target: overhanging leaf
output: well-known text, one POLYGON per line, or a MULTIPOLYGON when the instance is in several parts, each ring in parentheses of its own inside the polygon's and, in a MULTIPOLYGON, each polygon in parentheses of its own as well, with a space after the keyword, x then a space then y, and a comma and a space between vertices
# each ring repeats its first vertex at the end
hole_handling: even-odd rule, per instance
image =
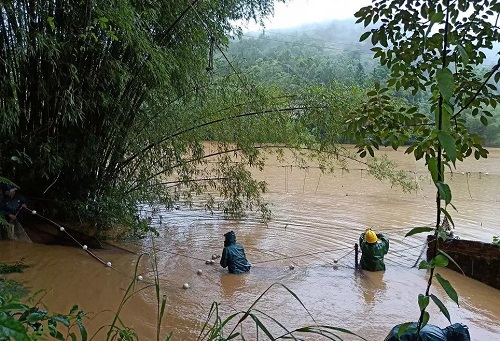
POLYGON ((451 202, 452 196, 450 187, 446 184, 442 182, 437 182, 436 185, 439 191, 439 193, 440 199, 445 201, 446 205, 447 205, 451 202))
POLYGON ((420 262, 418 269, 430 269, 431 267, 431 265, 426 261, 424 260, 420 262))
POLYGON ((451 320, 450 315, 446 307, 445 306, 438 297, 437 297, 433 294, 430 295, 431 298, 438 307, 445 317, 446 317, 450 324, 451 324, 451 320))
POLYGON ((451 223, 454 228, 455 226, 453 220, 451 217, 451 216, 447 211, 446 209, 441 207, 440 210, 447 218, 449 222, 450 223, 451 223))
POLYGON ((427 227, 415 227, 407 233, 406 232, 405 237, 408 237, 416 234, 433 231, 434 229, 435 228, 427 227))
POLYGON ((442 254, 446 257, 454 264, 456 264, 454 265, 458 267, 457 268, 461 271, 463 275, 465 275, 464 271, 461 268, 452 257, 442 250, 440 249, 437 251, 442 254))
POLYGON ((438 179, 438 172, 437 159, 433 157, 431 157, 428 161, 427 168, 428 166, 429 173, 430 171, 434 183, 437 183, 438 179))
POLYGON ((455 140, 451 135, 446 132, 442 131, 438 131, 438 138, 441 145, 445 151, 449 159, 450 159, 454 164, 457 157, 456 145, 455 140))
POLYGON ((429 263, 431 267, 446 267, 448 264, 449 263, 447 258, 444 256, 440 254, 438 254, 432 259, 431 260, 429 263))
POLYGON ((459 306, 458 299, 458 295, 457 293, 451 284, 439 274, 436 274, 435 276, 438 281, 441 285, 450 298, 459 306))
POLYGON ((457 47, 462 60, 463 64, 466 65, 469 63, 469 57, 466 50, 460 45, 457 46, 457 47))
POLYGON ((26 328, 24 327, 22 323, 18 321, 13 317, 3 313, 0 313, 0 338, 4 339, 5 338, 11 338, 18 341, 29 341, 29 337, 28 337, 26 328))
POLYGON ((444 69, 438 69, 436 72, 436 77, 438 85, 439 90, 444 99, 448 102, 449 102, 453 94, 454 88, 454 77, 451 71, 447 68, 442 68, 444 69))
POLYGON ((429 303, 429 296, 423 295, 424 294, 419 294, 418 299, 418 303, 421 311, 425 310, 429 303))
POLYGON ((428 320, 429 322, 430 317, 429 313, 426 311, 424 311, 423 313, 422 326, 421 324, 422 329, 426 324, 427 326, 428 320))
POLYGON ((398 336, 399 339, 403 334, 413 322, 407 322, 402 324, 399 327, 397 336, 398 336))
POLYGON ((443 12, 437 12, 437 13, 432 14, 430 18, 431 22, 435 23, 439 22, 443 20, 445 16, 443 12))

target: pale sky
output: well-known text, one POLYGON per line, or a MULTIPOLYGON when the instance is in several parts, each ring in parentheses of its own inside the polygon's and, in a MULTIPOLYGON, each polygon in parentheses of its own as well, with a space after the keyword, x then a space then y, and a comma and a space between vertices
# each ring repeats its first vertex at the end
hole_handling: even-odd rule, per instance
MULTIPOLYGON (((275 3, 275 16, 270 21, 266 22, 266 29, 272 29, 285 28, 297 26, 304 24, 324 21, 329 20, 354 18, 354 13, 361 7, 371 4, 371 0, 289 0, 288 4, 279 3, 275 3)), ((249 30, 259 30, 259 26, 253 24, 249 25, 249 30)))

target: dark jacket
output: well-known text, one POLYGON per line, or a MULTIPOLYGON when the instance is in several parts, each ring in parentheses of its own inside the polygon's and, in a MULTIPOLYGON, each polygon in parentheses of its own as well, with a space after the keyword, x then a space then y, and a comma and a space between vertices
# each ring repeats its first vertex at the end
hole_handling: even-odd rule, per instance
MULTIPOLYGON (((420 331, 420 341, 471 341, 470 335, 467 326, 459 323, 456 323, 441 330, 438 326, 426 324, 420 331)), ((398 332, 401 325, 398 325, 393 328, 387 336, 384 341, 417 341, 416 332, 417 323, 413 323, 409 325, 408 329, 404 331, 402 335, 398 339, 398 332)))
POLYGON ((359 239, 359 243, 361 250, 362 254, 360 262, 361 269, 371 271, 381 271, 385 270, 384 255, 388 253, 389 247, 389 241, 382 233, 376 234, 379 241, 371 244, 365 241, 365 233, 362 233, 359 239))
POLYGON ((24 204, 25 200, 23 196, 19 195, 16 193, 13 197, 7 196, 9 195, 3 194, 0 198, 0 214, 4 216, 6 220, 9 220, 8 215, 12 214, 16 215, 21 208, 22 204, 24 204))
POLYGON ((228 267, 229 273, 238 274, 247 272, 251 269, 251 264, 247 261, 244 250, 243 246, 236 242, 236 236, 232 230, 224 235, 225 237, 224 247, 222 255, 220 262, 220 265, 224 268, 228 267))

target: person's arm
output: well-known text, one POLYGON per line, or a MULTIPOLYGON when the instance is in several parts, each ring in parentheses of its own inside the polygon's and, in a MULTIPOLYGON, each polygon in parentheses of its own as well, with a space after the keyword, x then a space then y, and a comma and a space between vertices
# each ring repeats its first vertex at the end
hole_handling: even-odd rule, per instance
POLYGON ((384 254, 386 254, 388 252, 389 248, 389 239, 385 237, 382 233, 378 233, 377 236, 378 239, 382 242, 384 250, 384 254))
POLYGON ((364 242, 364 237, 365 233, 361 233, 360 237, 359 238, 359 245, 361 248, 361 246, 364 242))
POLYGON ((220 265, 224 268, 225 268, 229 265, 227 263, 228 253, 226 247, 224 247, 220 262, 220 265))

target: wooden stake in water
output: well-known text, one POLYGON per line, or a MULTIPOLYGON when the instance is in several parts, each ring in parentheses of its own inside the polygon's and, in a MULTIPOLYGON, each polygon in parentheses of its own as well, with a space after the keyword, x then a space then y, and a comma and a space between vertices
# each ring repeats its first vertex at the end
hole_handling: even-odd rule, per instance
POLYGON ((355 243, 354 247, 355 249, 355 267, 357 270, 358 266, 358 258, 359 252, 358 247, 358 243, 355 243))

